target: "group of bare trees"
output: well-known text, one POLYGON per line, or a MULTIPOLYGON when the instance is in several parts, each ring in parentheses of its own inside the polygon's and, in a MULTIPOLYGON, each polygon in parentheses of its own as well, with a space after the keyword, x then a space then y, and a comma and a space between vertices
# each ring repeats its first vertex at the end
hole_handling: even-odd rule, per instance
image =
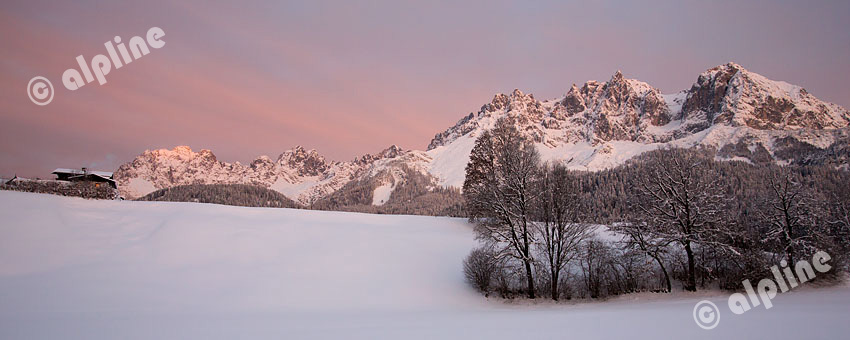
POLYGON ((561 274, 569 263, 575 260, 583 241, 591 236, 591 226, 579 222, 579 212, 582 207, 579 200, 577 181, 563 165, 556 165, 543 170, 538 186, 540 196, 537 203, 538 207, 535 216, 538 221, 535 225, 539 241, 540 254, 545 258, 545 263, 549 274, 550 292, 553 299, 557 301, 560 297, 559 284, 561 280, 561 274))
POLYGON ((708 149, 672 149, 657 151, 629 165, 639 168, 635 185, 626 195, 629 208, 610 229, 625 235, 624 244, 654 259, 669 281, 665 264, 674 265, 683 253, 687 264, 680 271, 683 289, 692 291, 713 281, 723 288, 738 289, 743 279, 757 279, 766 275, 768 267, 783 262, 791 265, 821 250, 834 254, 839 267, 846 263, 846 252, 850 243, 847 236, 846 212, 840 208, 847 205, 847 198, 841 198, 839 192, 845 191, 850 176, 844 171, 827 168, 801 168, 766 165, 733 164, 715 160, 713 151, 708 149))
POLYGON ((679 247, 685 254, 687 260, 685 290, 696 291, 696 268, 695 247, 710 246, 725 250, 731 249, 726 241, 734 237, 734 230, 727 219, 730 208, 730 198, 724 191, 718 177, 719 173, 713 168, 714 162, 705 152, 696 152, 680 149, 674 149, 665 157, 651 163, 647 167, 635 181, 635 190, 629 211, 628 220, 614 225, 613 229, 626 235, 626 245, 642 251, 657 261, 662 270, 666 272, 659 258, 660 254, 672 246, 679 247))
POLYGON ((474 222, 483 247, 472 252, 463 265, 467 279, 483 292, 497 291, 504 297, 522 291, 529 299, 545 294, 556 300, 580 296, 594 298, 639 291, 671 291, 676 287, 690 291, 711 286, 737 290, 743 278, 758 279, 768 276, 770 267, 784 260, 790 265, 822 249, 832 254, 837 268, 847 269, 845 256, 850 248, 849 188, 850 176, 846 171, 827 166, 797 166, 757 165, 717 160, 717 154, 709 148, 659 150, 642 155, 613 171, 594 173, 570 171, 559 165, 542 164, 535 148, 509 121, 500 120, 493 129, 479 136, 470 156, 463 191, 468 216, 474 222), (610 211, 599 213, 599 207, 611 207, 610 211))
MULTIPOLYGON (((533 144, 529 143, 508 121, 500 120, 492 130, 484 132, 477 140, 471 153, 463 189, 468 216, 477 222, 477 231, 481 239, 485 240, 487 251, 472 252, 467 262, 467 276, 476 262, 482 263, 481 257, 491 257, 491 261, 482 261, 495 266, 502 276, 505 268, 510 266, 512 260, 521 265, 526 294, 530 298, 536 298, 535 269, 542 263, 548 277, 549 290, 553 299, 559 299, 561 274, 568 263, 573 260, 581 242, 590 236, 590 227, 578 221, 579 204, 575 179, 563 166, 541 166, 540 157, 533 144)), ((489 285, 480 282, 475 285, 484 291, 489 285)))

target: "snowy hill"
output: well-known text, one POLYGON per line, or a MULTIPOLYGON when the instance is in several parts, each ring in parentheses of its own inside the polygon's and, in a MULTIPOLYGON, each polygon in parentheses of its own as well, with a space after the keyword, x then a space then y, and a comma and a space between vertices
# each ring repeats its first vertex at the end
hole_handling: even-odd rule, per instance
POLYGON ((476 245, 472 229, 463 219, 377 215, 285 209, 244 208, 204 204, 88 200, 0 190, 0 339, 479 339, 560 339, 570 337, 585 339, 738 338, 757 329, 759 337, 778 339, 836 339, 848 334, 850 327, 844 320, 850 299, 849 287, 814 290, 799 289, 776 298, 770 311, 759 307, 742 316, 729 313, 723 295, 708 296, 721 308, 721 324, 711 332, 699 329, 692 318, 693 305, 706 295, 663 296, 635 295, 611 302, 574 305, 531 304, 521 305, 486 300, 464 283, 460 260, 476 245))
POLYGON ((260 185, 280 192, 302 204, 308 204, 327 196, 351 182, 372 178, 373 204, 380 205, 387 201, 398 184, 405 181, 403 167, 413 169, 431 177, 434 186, 462 186, 466 164, 475 139, 483 130, 491 128, 499 118, 510 118, 527 137, 535 142, 545 160, 565 163, 573 169, 596 170, 614 167, 641 153, 666 146, 690 147, 704 145, 717 147, 725 158, 757 162, 766 160, 784 164, 802 161, 850 138, 850 113, 837 105, 820 101, 804 89, 781 81, 774 81, 750 71, 735 63, 728 63, 702 72, 690 89, 673 94, 664 94, 647 83, 627 78, 618 70, 607 82, 589 81, 580 86, 573 85, 561 98, 542 101, 519 90, 506 94, 497 94, 491 101, 433 138, 426 151, 412 150, 406 151, 394 146, 374 155, 367 155, 349 162, 328 162, 315 151, 297 147, 282 154, 275 161, 263 155, 248 165, 220 163, 208 149, 193 153, 188 147, 146 152, 118 169, 115 176, 122 194, 129 198, 136 198, 157 189, 183 184, 204 183, 232 183, 260 185))

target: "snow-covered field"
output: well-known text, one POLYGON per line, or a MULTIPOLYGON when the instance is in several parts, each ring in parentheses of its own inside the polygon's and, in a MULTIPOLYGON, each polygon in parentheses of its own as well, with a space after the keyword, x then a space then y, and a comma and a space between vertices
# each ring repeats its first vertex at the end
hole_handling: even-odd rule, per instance
POLYGON ((637 295, 602 303, 555 305, 546 302, 514 304, 486 300, 465 285, 461 271, 461 260, 475 244, 472 228, 461 219, 376 215, 279 209, 245 208, 183 203, 96 201, 0 190, 0 339, 605 339, 697 339, 718 338, 829 339, 846 338, 850 333, 850 288, 805 289, 778 296, 772 309, 755 308, 743 315, 731 315, 721 292, 707 295, 720 307, 721 322, 713 331, 700 330, 692 319, 693 306, 707 294, 675 296, 637 295))

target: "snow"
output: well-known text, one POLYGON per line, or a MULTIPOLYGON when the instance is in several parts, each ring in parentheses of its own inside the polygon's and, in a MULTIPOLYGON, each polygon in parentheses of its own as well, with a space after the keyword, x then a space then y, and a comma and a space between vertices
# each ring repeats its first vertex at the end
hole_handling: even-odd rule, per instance
POLYGON ((681 113, 683 104, 687 98, 688 90, 683 90, 674 94, 662 94, 662 97, 670 110, 671 116, 674 117, 678 117, 681 113))
POLYGON ((541 160, 545 162, 560 162, 573 169, 586 169, 586 166, 595 153, 596 149, 589 143, 585 142, 578 142, 573 144, 562 144, 556 147, 552 147, 543 145, 536 145, 541 157, 541 160))
POLYGON ((146 195, 157 190, 156 186, 151 182, 147 180, 142 178, 135 177, 128 180, 128 184, 125 190, 133 196, 131 197, 141 197, 146 195))
POLYGON ((465 167, 469 161, 469 157, 475 143, 476 137, 472 132, 458 138, 447 145, 441 146, 427 152, 433 160, 430 165, 429 173, 439 179, 439 184, 443 186, 450 186, 462 188, 465 177, 465 167))
POLYGON ((373 198, 372 205, 378 206, 382 205, 388 201, 394 188, 393 183, 387 183, 379 186, 374 190, 373 194, 373 198))
POLYGON ((653 87, 645 82, 634 79, 624 79, 634 91, 641 96, 644 96, 653 91, 658 91, 653 87))
POLYGON ((759 74, 753 72, 745 71, 741 73, 745 75, 753 81, 760 85, 760 89, 766 90, 771 96, 778 97, 789 97, 795 100, 799 98, 799 94, 802 87, 788 83, 784 81, 771 80, 759 74))
POLYGON ((234 207, 205 204, 158 202, 98 201, 38 194, 0 191, 0 213, 5 221, 0 227, 0 338, 5 339, 376 339, 581 339, 740 338, 753 337, 781 339, 843 338, 850 330, 846 319, 850 288, 800 289, 776 297, 773 309, 756 308, 743 315, 732 315, 726 306, 726 295, 716 292, 629 295, 603 303, 506 302, 481 297, 464 283, 460 261, 476 244, 472 228, 463 219, 234 207), (721 324, 712 331, 701 330, 692 319, 694 303, 707 298, 721 307, 721 324))
POLYGON ((715 160, 720 161, 736 161, 743 162, 749 164, 753 164, 753 162, 749 159, 744 157, 736 156, 734 157, 729 157, 725 158, 721 157, 715 157, 715 160))
POLYGON ((537 144, 537 148, 541 155, 541 160, 552 162, 561 162, 569 168, 573 170, 587 170, 594 171, 615 167, 642 153, 654 150, 664 145, 660 143, 645 144, 645 143, 626 141, 611 141, 594 146, 586 142, 580 142, 573 144, 564 144, 557 147, 549 147, 541 144, 537 144))
POLYGON ((318 184, 319 176, 305 176, 301 182, 295 183, 291 183, 283 177, 278 178, 275 182, 270 185, 269 189, 279 192, 291 199, 295 201, 299 201, 299 199, 302 194, 307 192, 318 184))

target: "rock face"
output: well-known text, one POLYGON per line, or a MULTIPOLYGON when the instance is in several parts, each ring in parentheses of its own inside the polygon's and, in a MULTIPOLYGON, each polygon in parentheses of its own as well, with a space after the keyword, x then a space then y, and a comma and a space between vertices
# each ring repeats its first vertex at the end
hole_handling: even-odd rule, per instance
POLYGON ((332 165, 328 164, 323 157, 314 150, 307 151, 302 146, 298 146, 290 150, 286 151, 279 156, 277 162, 279 164, 283 164, 296 171, 299 176, 318 176, 326 172, 332 165))
POLYGON ((512 118, 534 141, 553 146, 565 143, 588 142, 595 144, 610 141, 636 141, 645 139, 645 131, 651 126, 665 126, 672 120, 672 110, 659 90, 643 82, 625 78, 619 70, 606 82, 588 81, 580 87, 573 85, 563 98, 542 102, 534 99, 533 95, 527 95, 516 89, 510 95, 498 94, 490 103, 483 106, 479 112, 471 114, 460 121, 453 127, 437 135, 429 144, 428 151, 444 145, 461 136, 466 135, 481 125, 482 120, 504 116, 512 118))
POLYGON ((517 90, 509 95, 499 94, 476 113, 472 113, 462 119, 453 127, 436 135, 429 145, 428 150, 449 144, 459 137, 471 133, 493 117, 513 117, 530 139, 551 146, 584 142, 596 145, 608 142, 627 141, 648 143, 667 142, 720 125, 731 127, 746 127, 758 130, 795 130, 802 129, 823 130, 846 128, 850 122, 848 111, 834 104, 822 102, 800 87, 779 81, 773 81, 747 70, 733 62, 704 71, 689 90, 665 96, 657 89, 643 82, 625 78, 619 70, 606 82, 589 81, 580 86, 573 85, 562 98, 541 102, 517 90))
POLYGON ((187 147, 145 152, 129 163, 122 165, 114 175, 124 197, 135 198, 157 189, 183 184, 202 183, 234 183, 260 185, 280 192, 302 204, 307 204, 332 193, 354 180, 380 184, 382 197, 388 197, 387 187, 393 188, 405 180, 402 169, 413 169, 431 178, 435 186, 461 186, 465 167, 475 138, 502 118, 510 119, 526 137, 535 142, 544 160, 560 162, 576 169, 596 170, 616 166, 643 152, 665 146, 688 147, 705 145, 717 148, 722 157, 752 162, 817 163, 820 156, 834 154, 836 150, 846 150, 848 136, 850 113, 837 105, 820 101, 802 88, 784 82, 769 80, 732 62, 703 71, 689 89, 673 94, 664 94, 647 83, 627 78, 618 70, 607 82, 588 81, 580 86, 572 85, 561 98, 543 101, 519 90, 506 94, 496 94, 490 102, 459 120, 454 126, 435 135, 425 151, 406 151, 394 145, 378 153, 366 155, 349 162, 328 161, 315 151, 298 147, 285 151, 275 161, 263 155, 247 165, 220 162, 209 149, 194 152, 187 147))
POLYGON ((758 130, 811 129, 833 129, 846 127, 848 123, 847 111, 837 105, 820 101, 800 87, 779 81, 772 81, 760 75, 748 71, 736 63, 729 63, 708 70, 699 76, 696 83, 692 86, 683 105, 682 115, 703 120, 704 124, 696 126, 696 130, 720 123, 736 126, 746 126, 758 130))
POLYGON ((595 138, 602 141, 621 140, 638 140, 641 136, 641 132, 646 129, 649 124, 656 126, 665 125, 670 122, 670 110, 659 91, 645 83, 630 79, 625 79, 619 70, 609 81, 599 86, 593 86, 598 90, 588 93, 585 102, 592 103, 584 113, 587 120, 593 122, 593 135, 586 138, 595 138))

